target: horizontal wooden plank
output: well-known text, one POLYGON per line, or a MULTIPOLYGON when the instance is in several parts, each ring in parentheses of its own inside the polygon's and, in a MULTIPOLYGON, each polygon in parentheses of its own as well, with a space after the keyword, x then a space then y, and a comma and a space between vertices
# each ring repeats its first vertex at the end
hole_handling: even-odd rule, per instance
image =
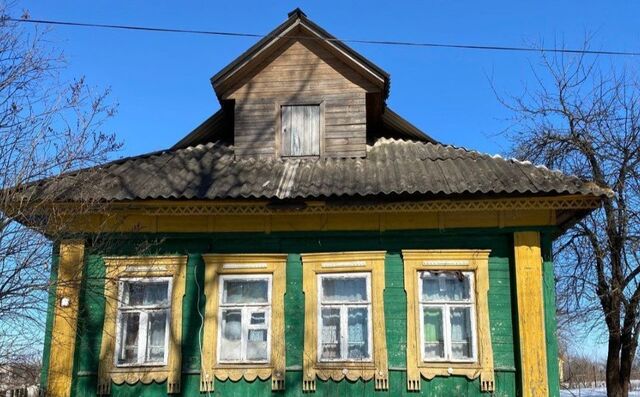
POLYGON ((345 131, 351 131, 358 132, 365 131, 366 129, 366 124, 352 124, 348 125, 325 125, 325 130, 327 133, 345 131))
POLYGON ((363 100, 361 105, 347 105, 337 101, 335 102, 327 103, 325 106, 325 114, 332 114, 339 115, 335 117, 343 117, 354 113, 365 112, 366 114, 366 108, 365 104, 363 100))
POLYGON ((358 87, 352 84, 346 84, 342 82, 318 81, 320 82, 305 82, 291 83, 283 82, 261 83, 236 91, 231 98, 237 98, 241 99, 250 98, 274 98, 293 95, 300 95, 303 93, 310 93, 316 95, 321 95, 350 92, 364 92, 358 87))
POLYGON ((325 126, 348 125, 359 124, 366 125, 366 116, 363 111, 362 113, 353 113, 352 115, 344 117, 336 117, 331 114, 325 114, 325 126))
POLYGON ((264 154, 272 154, 275 152, 274 151, 273 147, 257 147, 253 146, 249 147, 243 147, 237 146, 235 149, 235 154, 238 155, 264 154))
MULTIPOLYGON (((365 104, 365 96, 362 92, 340 91, 341 92, 319 94, 309 93, 297 96, 288 96, 286 100, 298 100, 305 103, 314 102, 320 102, 325 101, 325 105, 328 106, 332 103, 344 105, 356 105, 365 104)), ((275 102, 282 103, 285 99, 285 98, 271 97, 254 97, 250 98, 241 98, 236 100, 236 109, 240 103, 245 104, 258 105, 262 104, 264 105, 275 106, 275 102)))
POLYGON ((257 146, 275 146, 275 139, 274 134, 255 134, 253 135, 237 135, 234 140, 235 145, 252 143, 257 146))
POLYGON ((332 139, 353 138, 357 138, 362 139, 363 144, 365 142, 366 136, 364 129, 361 133, 356 132, 352 131, 338 131, 326 132, 325 135, 325 139, 332 139))
POLYGON ((267 128, 274 129, 276 124, 274 118, 264 118, 255 121, 247 120, 240 120, 236 121, 235 125, 236 129, 262 129, 267 128))

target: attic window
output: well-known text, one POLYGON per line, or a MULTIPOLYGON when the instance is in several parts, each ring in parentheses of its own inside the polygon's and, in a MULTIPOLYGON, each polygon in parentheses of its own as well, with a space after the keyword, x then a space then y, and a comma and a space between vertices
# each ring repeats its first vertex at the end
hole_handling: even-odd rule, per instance
POLYGON ((281 110, 282 134, 282 150, 281 152, 283 156, 318 156, 320 153, 320 105, 282 105, 281 110))

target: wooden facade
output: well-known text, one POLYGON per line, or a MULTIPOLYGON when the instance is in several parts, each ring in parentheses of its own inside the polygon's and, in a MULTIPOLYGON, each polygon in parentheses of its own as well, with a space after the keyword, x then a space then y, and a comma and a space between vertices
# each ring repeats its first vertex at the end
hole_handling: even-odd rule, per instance
MULTIPOLYGON (((266 155, 271 156, 281 154, 283 144, 280 140, 281 122, 280 111, 282 106, 312 104, 321 106, 323 115, 320 130, 321 143, 320 150, 322 155, 330 157, 363 157, 365 153, 366 135, 366 93, 381 93, 381 89, 364 78, 310 38, 309 40, 299 39, 283 43, 281 48, 274 51, 255 74, 246 76, 227 92, 222 93, 223 100, 233 100, 235 104, 235 153, 240 156, 266 155)), ((304 34, 299 32, 293 32, 297 35, 304 34)))
MULTIPOLYGON (((144 197, 99 197, 107 203, 99 209, 79 211, 78 203, 62 200, 50 208, 67 226, 73 239, 56 242, 41 381, 49 396, 409 396, 559 396, 554 283, 551 247, 553 239, 574 221, 599 205, 603 189, 526 164, 441 146, 391 111, 384 114, 390 76, 330 36, 297 9, 287 21, 211 79, 223 109, 166 152, 172 169, 160 169, 170 183, 193 176, 201 184, 194 190, 155 194, 153 180, 154 156, 121 160, 133 166, 117 168, 127 174, 144 170, 144 197), (334 172, 337 161, 351 161, 352 168, 364 168, 374 141, 387 135, 417 142, 415 146, 387 140, 382 156, 395 156, 384 168, 406 160, 414 174, 434 174, 434 182, 445 181, 450 190, 419 194, 412 175, 395 175, 404 185, 386 189, 394 170, 370 168, 364 193, 349 185, 348 171, 334 172), (324 279, 360 280, 368 286, 357 294, 343 291, 343 300, 326 299, 324 279), (250 280, 254 302, 228 301, 227 281, 250 280), (154 283, 155 293, 147 303, 135 305, 127 283, 154 283), (482 192, 468 190, 477 173, 498 169, 482 192), (225 172, 216 178, 197 162, 209 155, 225 172), (293 179, 298 167, 313 168, 330 177, 307 176, 303 181, 293 179), (241 184, 237 169, 247 169, 265 182, 241 184), (433 281, 444 298, 429 296, 425 279, 433 281), (152 328, 153 316, 166 320, 166 328, 152 328), (314 193, 327 184, 336 195, 314 193), (446 295, 449 281, 462 291, 446 295), (296 106, 319 106, 294 115, 296 106), (284 164, 284 173, 270 175, 271 169, 284 164), (163 359, 149 360, 159 347, 163 359), (282 148, 296 138, 301 146, 282 148), (278 185, 274 193, 265 193, 272 182, 278 185), (246 346, 260 346, 260 356, 246 346), (441 320, 428 323, 433 313, 441 320), (226 155, 212 152, 222 146, 226 155), (166 340, 153 339, 153 331, 166 340)), ((138 192, 134 177, 127 194, 138 192)))

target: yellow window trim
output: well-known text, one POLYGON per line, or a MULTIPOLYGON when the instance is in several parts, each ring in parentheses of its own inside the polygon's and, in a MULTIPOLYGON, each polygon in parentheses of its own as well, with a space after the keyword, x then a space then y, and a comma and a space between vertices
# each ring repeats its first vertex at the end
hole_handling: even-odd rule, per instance
POLYGON ((303 272, 303 289, 305 296, 305 320, 303 374, 303 391, 308 392, 316 391, 316 377, 324 381, 330 380, 339 381, 346 378, 351 381, 361 379, 367 381, 375 377, 375 390, 388 390, 388 371, 383 299, 383 293, 385 286, 384 264, 385 256, 385 251, 372 251, 368 252, 320 253, 302 254, 303 272), (317 360, 317 298, 318 294, 317 281, 317 274, 344 273, 350 272, 359 273, 367 272, 371 273, 372 309, 372 315, 373 361, 365 363, 359 362, 322 363, 317 360))
POLYGON ((407 386, 409 391, 419 391, 421 386, 420 376, 429 380, 437 376, 445 376, 458 375, 465 376, 469 379, 480 377, 481 391, 486 392, 494 391, 494 372, 489 317, 488 301, 489 279, 488 266, 489 250, 403 250, 405 288, 407 295, 407 386), (473 271, 475 276, 476 312, 477 322, 476 329, 478 353, 476 363, 458 363, 446 362, 442 363, 426 362, 421 361, 419 337, 420 333, 418 296, 419 292, 417 282, 418 272, 429 270, 473 271))
POLYGON ((204 254, 203 258, 205 263, 205 284, 204 288, 206 297, 205 320, 204 328, 200 390, 204 392, 214 391, 214 378, 224 382, 228 379, 235 382, 243 378, 247 381, 254 381, 257 377, 263 380, 272 378, 272 390, 284 390, 285 364, 284 301, 287 255, 279 254, 204 254), (219 275, 232 275, 235 274, 272 274, 271 327, 271 359, 269 363, 263 364, 217 364, 217 355, 219 283, 219 275))
POLYGON ((98 377, 98 394, 109 394, 112 382, 116 384, 133 384, 140 382, 145 384, 167 382, 167 392, 171 394, 180 392, 181 368, 182 306, 185 289, 185 276, 187 260, 187 256, 164 256, 130 257, 103 257, 106 268, 105 291, 105 316, 102 339, 98 377), (118 302, 118 280, 122 277, 173 277, 171 304, 170 335, 167 356, 167 364, 163 366, 149 366, 117 367, 114 363, 114 357, 116 342, 116 325, 118 302))

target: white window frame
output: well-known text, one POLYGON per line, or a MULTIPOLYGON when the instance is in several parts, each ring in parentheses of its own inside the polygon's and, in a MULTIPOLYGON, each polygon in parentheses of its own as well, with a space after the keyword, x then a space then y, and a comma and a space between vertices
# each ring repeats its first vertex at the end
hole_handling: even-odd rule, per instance
POLYGON ((444 300, 428 301, 423 298, 423 274, 430 273, 455 273, 459 271, 444 270, 440 271, 431 270, 417 271, 418 281, 419 326, 420 334, 420 356, 423 362, 427 363, 432 362, 471 363, 477 362, 477 336, 476 313, 475 272, 471 271, 460 271, 469 281, 469 299, 456 301, 444 300), (453 358, 451 340, 451 309, 458 308, 470 308, 470 320, 471 344, 472 354, 470 358, 456 359, 453 358), (444 350, 444 358, 429 357, 425 357, 424 324, 424 308, 435 309, 440 309, 442 313, 444 350))
POLYGON ((273 280, 271 274, 258 274, 249 275, 231 274, 220 275, 219 280, 218 312, 217 349, 217 363, 222 364, 263 364, 271 362, 271 338, 272 284, 273 280), (224 282, 230 280, 257 281, 267 281, 267 303, 255 303, 231 304, 223 302, 224 292, 224 282), (241 310, 241 356, 240 360, 221 360, 222 342, 222 328, 223 324, 222 313, 226 310, 235 310, 241 310), (250 325, 250 317, 252 313, 258 311, 265 311, 265 323, 267 331, 267 352, 265 360, 246 360, 248 334, 250 329, 263 329, 265 326, 254 326, 250 325))
POLYGON ((172 297, 173 277, 123 277, 118 279, 118 302, 116 328, 116 353, 114 356, 114 366, 119 367, 132 367, 163 366, 167 365, 172 309, 172 297), (125 283, 155 283, 158 282, 167 282, 167 305, 152 305, 128 306, 123 308, 124 288, 125 283), (148 319, 149 312, 167 310, 165 330, 164 353, 162 362, 158 361, 150 362, 147 361, 148 351, 147 341, 148 319), (123 344, 122 338, 123 314, 134 312, 140 313, 138 337, 138 350, 137 361, 132 363, 120 363, 119 360, 122 354, 123 344))
POLYGON ((372 307, 371 284, 371 273, 367 272, 361 272, 359 273, 325 273, 317 275, 318 295, 317 320, 317 348, 318 362, 372 362, 373 360, 372 307), (359 278, 365 278, 366 282, 367 300, 363 302, 337 301, 332 301, 328 303, 323 303, 324 299, 323 280, 332 278, 352 279, 359 278), (368 357, 365 359, 349 359, 348 356, 348 310, 351 308, 366 308, 368 312, 367 340, 368 352, 368 357), (340 354, 341 358, 335 359, 322 358, 322 308, 340 309, 340 354))

